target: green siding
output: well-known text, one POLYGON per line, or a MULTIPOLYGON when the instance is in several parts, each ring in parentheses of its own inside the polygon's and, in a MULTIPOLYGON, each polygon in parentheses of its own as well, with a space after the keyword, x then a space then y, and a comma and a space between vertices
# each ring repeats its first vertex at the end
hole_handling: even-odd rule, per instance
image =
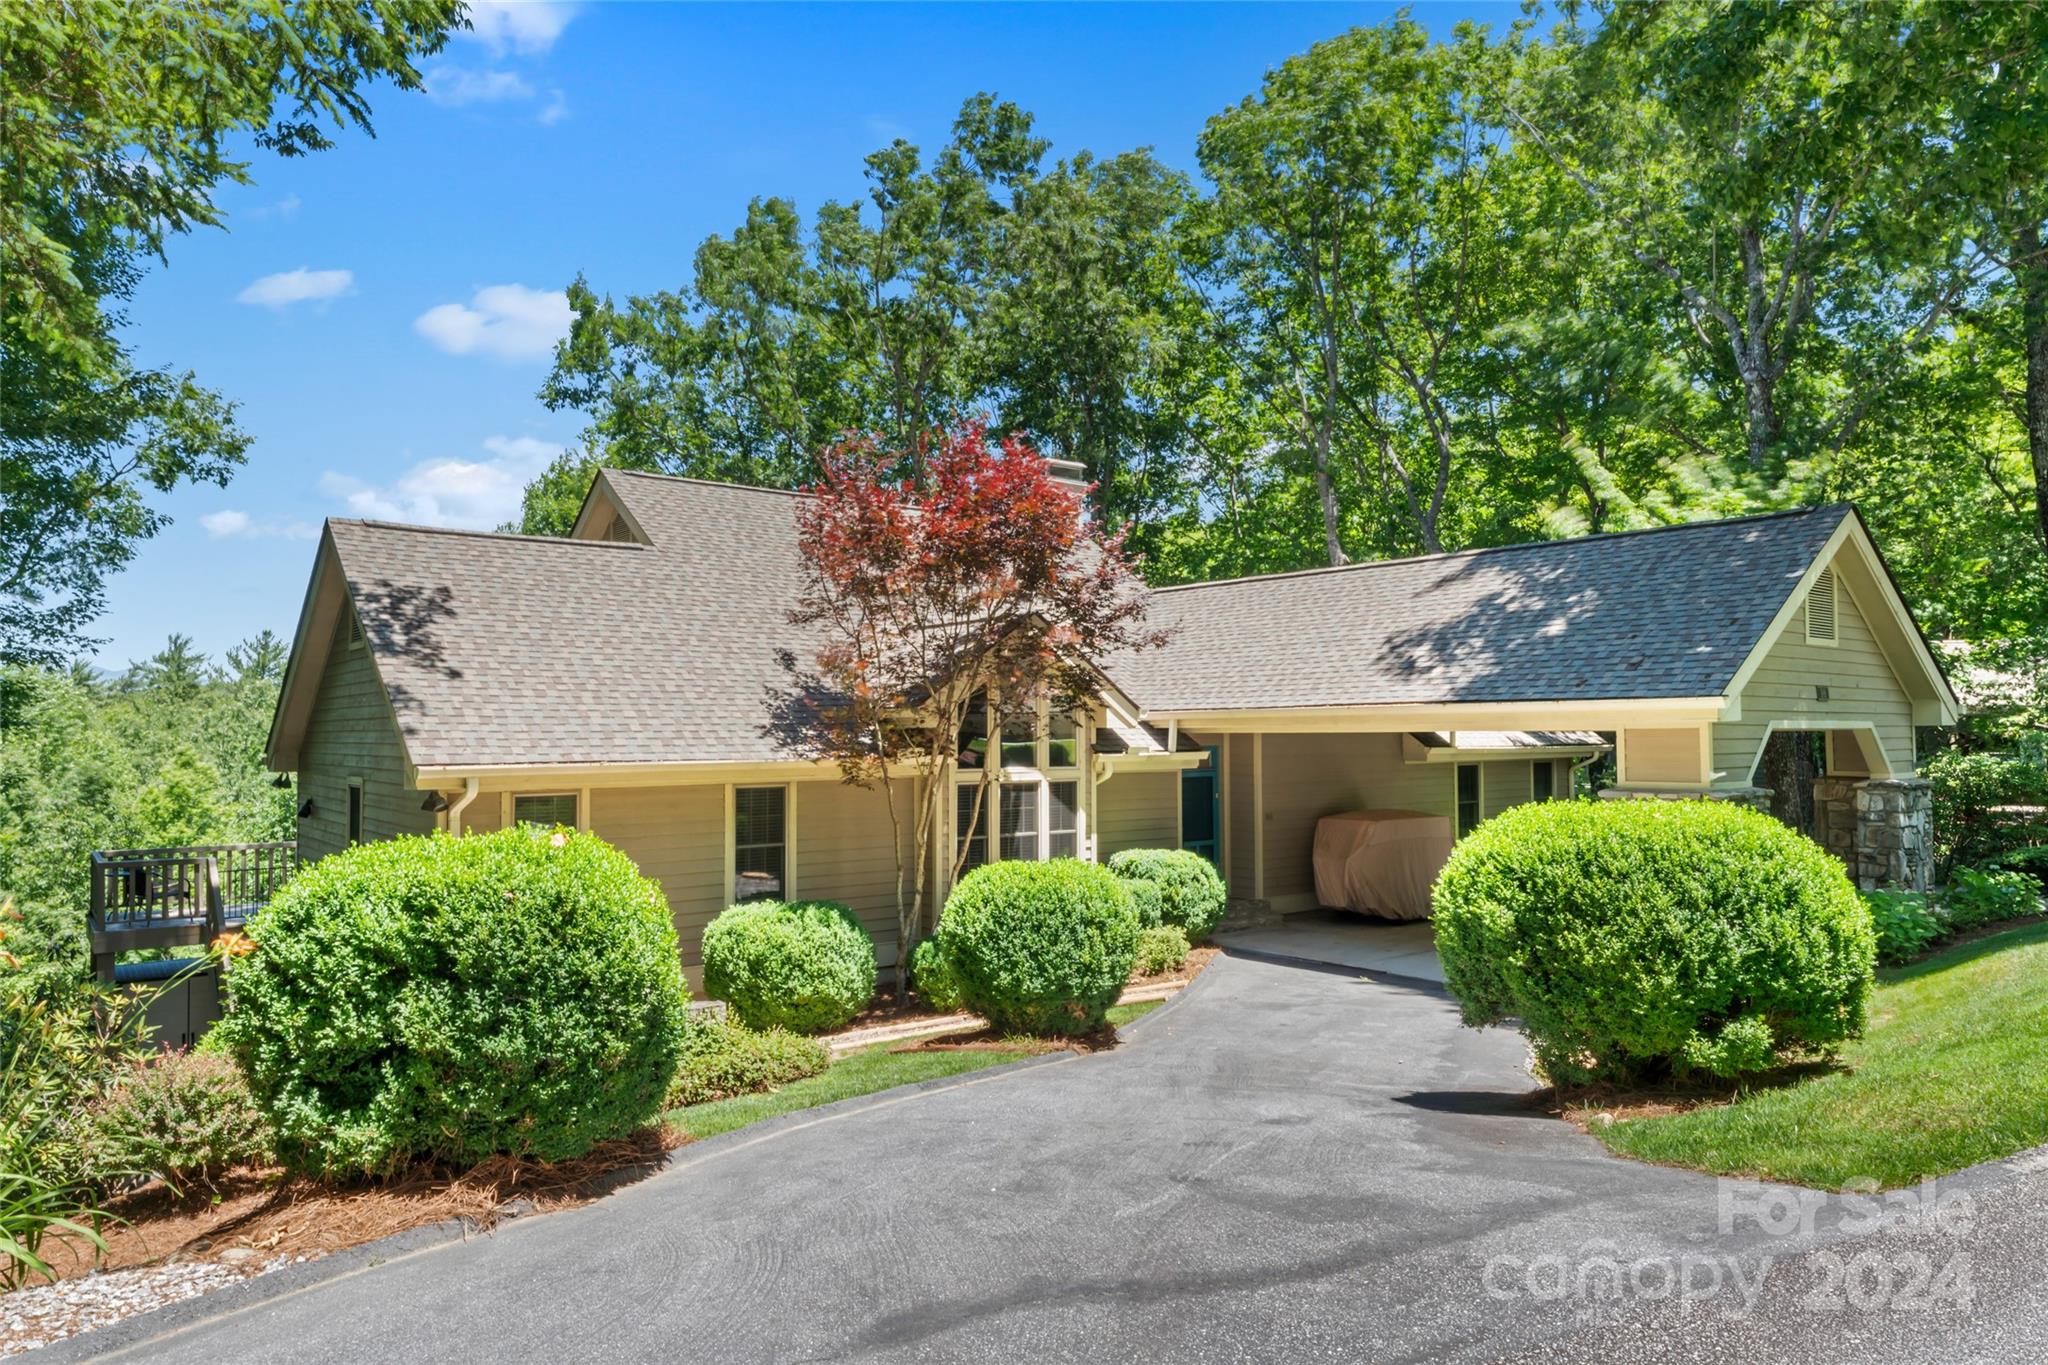
POLYGON ((311 861, 346 846, 348 786, 353 778, 363 782, 362 836, 366 842, 433 830, 436 817, 421 808, 425 794, 405 785, 406 767, 404 747, 366 646, 349 646, 346 618, 327 660, 299 754, 298 774, 301 799, 313 802, 313 812, 298 821, 298 848, 301 859, 311 861))

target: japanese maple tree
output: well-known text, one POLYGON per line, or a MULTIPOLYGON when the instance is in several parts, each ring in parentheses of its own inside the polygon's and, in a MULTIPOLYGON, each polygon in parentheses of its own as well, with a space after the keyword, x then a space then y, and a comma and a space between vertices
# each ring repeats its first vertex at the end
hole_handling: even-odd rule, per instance
MULTIPOLYGON (((850 438, 822 453, 823 480, 809 490, 797 514, 805 582, 790 621, 816 634, 810 658, 784 658, 793 684, 779 699, 772 731, 787 748, 839 765, 846 782, 883 790, 895 831, 900 991, 911 949, 927 926, 935 831, 950 795, 959 734, 972 706, 989 703, 994 723, 1082 709, 1101 688, 1095 662, 1118 652, 1157 646, 1166 635, 1146 625, 1147 597, 1116 534, 1107 534, 1086 517, 1082 499, 1050 476, 1045 460, 1022 437, 991 438, 983 426, 972 424, 928 436, 914 460, 865 438, 850 438), (909 848, 903 837, 903 788, 909 788, 909 848)), ((967 838, 980 820, 996 765, 983 764, 967 838)))

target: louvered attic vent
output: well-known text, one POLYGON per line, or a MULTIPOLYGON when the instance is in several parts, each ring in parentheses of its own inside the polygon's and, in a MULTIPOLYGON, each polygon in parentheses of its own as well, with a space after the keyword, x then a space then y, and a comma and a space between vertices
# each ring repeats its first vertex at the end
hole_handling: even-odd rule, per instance
POLYGON ((1835 572, 1831 569, 1823 569, 1817 577, 1809 593, 1806 604, 1806 634, 1809 642, 1834 644, 1837 640, 1837 588, 1835 572))

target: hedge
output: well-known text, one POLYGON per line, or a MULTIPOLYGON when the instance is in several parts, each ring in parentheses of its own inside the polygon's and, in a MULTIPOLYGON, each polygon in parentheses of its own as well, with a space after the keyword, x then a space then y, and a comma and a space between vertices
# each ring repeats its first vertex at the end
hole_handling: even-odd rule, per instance
POLYGON ((271 1125, 279 1158, 292 1167, 327 1174, 388 1174, 414 1159, 469 1165, 495 1152, 560 1161, 656 1119, 684 1048, 687 1003, 675 931, 661 889, 622 854, 593 835, 522 827, 484 835, 411 837, 354 847, 304 868, 248 926, 257 950, 231 965, 225 978, 231 1007, 218 1027, 271 1125))
POLYGON ((1469 1026, 1519 1020, 1543 1069, 1553 1081, 1639 1080, 1670 1072, 1740 1073, 1770 1068, 1782 1052, 1825 1050, 1862 1031, 1875 947, 1871 916, 1838 862, 1809 840, 1759 812, 1711 801, 1534 802, 1500 814, 1458 844, 1434 888, 1436 939, 1448 983, 1469 1026))

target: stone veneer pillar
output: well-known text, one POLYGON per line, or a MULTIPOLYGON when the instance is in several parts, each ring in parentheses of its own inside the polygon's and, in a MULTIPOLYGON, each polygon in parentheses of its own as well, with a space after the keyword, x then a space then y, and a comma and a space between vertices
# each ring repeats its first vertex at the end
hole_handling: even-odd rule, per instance
POLYGON ((1932 856, 1932 786, 1927 780, 1918 778, 1875 778, 1853 783, 1853 843, 1846 863, 1859 888, 1889 887, 1921 892, 1930 889, 1932 856))

